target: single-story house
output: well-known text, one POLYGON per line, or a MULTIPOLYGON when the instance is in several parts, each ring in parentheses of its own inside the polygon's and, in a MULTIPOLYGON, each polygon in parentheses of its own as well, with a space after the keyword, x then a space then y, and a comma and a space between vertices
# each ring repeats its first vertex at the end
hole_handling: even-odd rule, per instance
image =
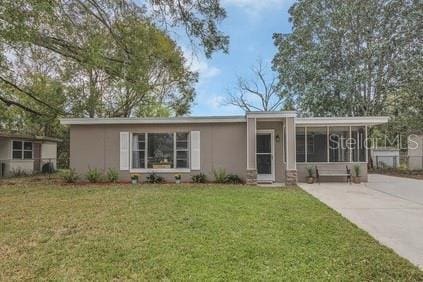
POLYGON ((225 169, 227 173, 236 174, 250 184, 261 182, 274 182, 292 184, 306 179, 306 166, 311 165, 321 170, 345 170, 357 164, 361 166, 362 180, 366 182, 368 156, 365 144, 368 126, 383 124, 388 121, 388 117, 297 118, 297 113, 292 111, 280 112, 248 112, 243 116, 188 117, 162 118, 81 118, 61 119, 61 123, 70 126, 70 166, 80 174, 85 174, 89 168, 96 168, 106 172, 110 167, 118 171, 122 180, 129 180, 131 174, 138 174, 144 178, 153 172, 159 174, 169 181, 173 181, 175 174, 182 174, 182 181, 190 181, 194 174, 204 173, 213 181, 213 169, 225 169))
POLYGON ((62 141, 56 138, 24 134, 16 132, 0 132, 0 177, 6 177, 22 173, 31 174, 37 172, 41 172, 44 166, 49 162, 52 169, 56 169, 57 157, 57 142, 62 141))

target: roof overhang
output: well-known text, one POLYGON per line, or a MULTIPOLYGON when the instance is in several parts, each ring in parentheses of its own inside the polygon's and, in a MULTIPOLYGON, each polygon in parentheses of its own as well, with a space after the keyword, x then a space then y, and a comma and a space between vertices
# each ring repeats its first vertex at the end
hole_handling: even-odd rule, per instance
POLYGON ((31 135, 27 134, 19 133, 14 133, 0 132, 0 138, 17 139, 22 139, 36 141, 58 142, 62 142, 62 140, 58 138, 46 136, 31 135))
POLYGON ((261 111, 249 111, 251 112, 246 112, 246 117, 249 118, 259 118, 268 119, 287 118, 295 118, 297 115, 298 114, 294 111, 275 111, 269 112, 265 111, 259 112, 261 111))
POLYGON ((324 117, 302 118, 296 118, 296 125, 299 126, 354 126, 360 126, 367 125, 369 126, 385 124, 389 121, 389 117, 382 116, 380 117, 324 117))
POLYGON ((246 122, 245 116, 210 116, 208 117, 185 117, 163 118, 66 118, 60 119, 61 125, 98 125, 131 124, 182 124, 205 123, 237 123, 246 122))

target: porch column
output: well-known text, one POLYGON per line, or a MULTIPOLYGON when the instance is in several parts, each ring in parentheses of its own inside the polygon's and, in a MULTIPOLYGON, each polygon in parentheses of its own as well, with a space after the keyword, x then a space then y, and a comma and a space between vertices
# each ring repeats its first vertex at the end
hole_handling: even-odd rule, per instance
POLYGON ((247 184, 251 185, 255 185, 257 182, 256 156, 256 118, 251 118, 247 117, 247 169, 246 180, 247 184))
POLYGON ((285 132, 286 140, 286 174, 285 183, 287 186, 296 185, 297 181, 296 155, 296 136, 295 117, 287 117, 286 120, 285 132))

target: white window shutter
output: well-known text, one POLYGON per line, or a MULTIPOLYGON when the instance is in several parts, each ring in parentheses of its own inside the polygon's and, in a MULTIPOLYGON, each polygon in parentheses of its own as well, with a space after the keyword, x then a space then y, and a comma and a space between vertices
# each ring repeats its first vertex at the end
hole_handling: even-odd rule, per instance
POLYGON ((190 133, 191 139, 191 170, 200 170, 200 131, 191 131, 191 135, 190 133))
POLYGON ((129 170, 129 164, 130 160, 129 156, 130 150, 130 136, 129 132, 120 132, 120 170, 129 170))

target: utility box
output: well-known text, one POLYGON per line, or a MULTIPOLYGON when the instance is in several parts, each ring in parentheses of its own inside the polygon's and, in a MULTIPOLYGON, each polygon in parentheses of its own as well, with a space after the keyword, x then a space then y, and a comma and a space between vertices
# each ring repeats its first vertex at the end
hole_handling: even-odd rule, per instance
POLYGON ((400 150, 396 148, 388 147, 383 147, 379 148, 373 148, 371 151, 371 156, 375 166, 378 168, 395 168, 399 167, 400 157, 400 150))

